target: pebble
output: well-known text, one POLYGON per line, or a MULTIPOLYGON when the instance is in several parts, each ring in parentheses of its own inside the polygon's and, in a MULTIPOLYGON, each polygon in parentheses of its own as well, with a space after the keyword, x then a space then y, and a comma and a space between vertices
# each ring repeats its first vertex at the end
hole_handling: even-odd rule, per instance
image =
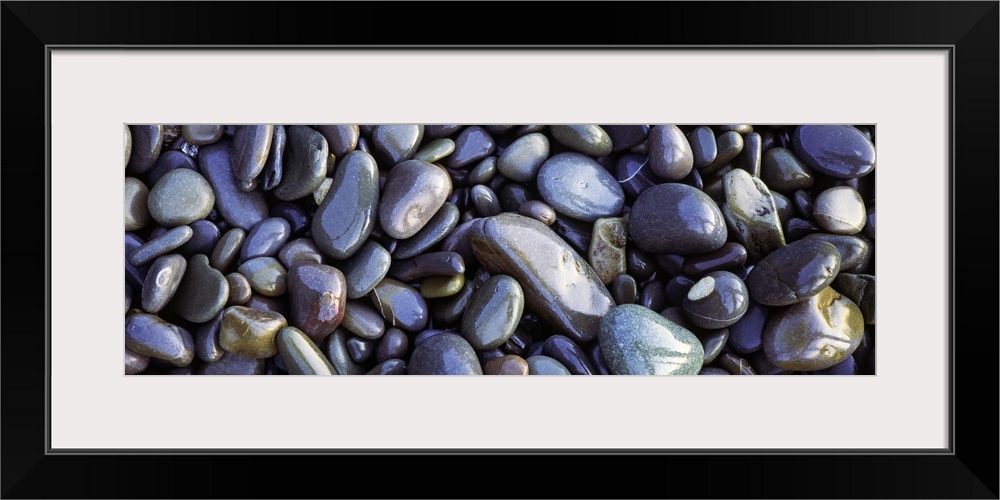
POLYGON ((483 371, 477 356, 472 346, 460 336, 453 333, 444 332, 428 338, 415 347, 407 366, 407 374, 412 375, 482 375, 483 371))
POLYGON ((485 219, 472 236, 473 251, 481 264, 492 274, 508 274, 522 286, 528 307, 560 331, 576 341, 586 342, 595 338, 601 320, 614 306, 614 300, 591 267, 547 226, 533 219, 518 215, 507 213, 485 219))
POLYGON ((260 375, 264 374, 266 365, 266 359, 259 359, 232 353, 228 353, 216 362, 204 364, 198 368, 197 373, 201 375, 260 375))
POLYGON ((470 192, 473 205, 479 214, 485 217, 496 215, 502 212, 497 195, 488 187, 483 185, 475 185, 470 192))
POLYGON ((260 222, 248 233, 241 249, 239 261, 242 263, 257 257, 276 257, 291 235, 291 226, 285 219, 278 217, 271 217, 260 222))
POLYGON ((402 282, 389 278, 385 278, 376 285, 369 295, 376 308, 380 311, 387 324, 411 332, 418 332, 426 328, 430 316, 428 307, 425 300, 416 289, 402 282))
POLYGON ((623 218, 601 218, 594 221, 593 231, 588 253, 588 260, 602 282, 606 285, 610 284, 616 277, 626 272, 626 259, 625 252, 627 236, 627 225, 623 218))
POLYGON ((296 200, 313 194, 320 186, 326 177, 328 169, 329 151, 326 139, 318 132, 306 126, 295 125, 287 127, 287 144, 282 161, 282 175, 280 183, 274 188, 273 193, 278 199, 286 201, 296 200))
POLYGON ((541 166, 549 156, 550 148, 549 139, 542 133, 531 133, 518 138, 506 148, 496 161, 496 169, 504 176, 517 182, 527 183, 535 179, 541 166))
POLYGON ((707 365, 713 362, 722 353, 726 346, 729 336, 729 328, 711 329, 705 329, 693 324, 681 307, 671 307, 661 312, 661 316, 674 323, 694 333, 701 343, 703 348, 704 354, 703 365, 707 365))
POLYGON ((286 269, 290 268, 298 263, 312 263, 321 264, 324 260, 319 249, 311 238, 299 238, 286 243, 278 253, 278 259, 286 269))
POLYGON ((326 339, 324 352, 336 375, 362 375, 366 373, 365 368, 351 359, 349 351, 347 347, 347 341, 351 338, 351 334, 342 327, 333 330, 335 331, 326 339))
POLYGON ((776 366, 789 370, 812 371, 826 369, 844 361, 861 343, 864 325, 861 311, 855 303, 828 286, 812 297, 772 314, 765 328, 763 339, 763 348, 768 360, 776 366))
POLYGON ((874 325, 876 320, 875 296, 876 298, 875 287, 876 284, 874 275, 860 274, 840 273, 831 285, 834 289, 850 299, 859 307, 866 324, 874 325))
POLYGON ((240 306, 233 306, 226 308, 223 314, 219 332, 220 345, 228 352, 259 359, 273 356, 277 353, 276 336, 281 329, 288 326, 285 317, 277 313, 240 306))
POLYGON ((409 259, 395 260, 389 268, 389 276, 402 281, 413 281, 428 276, 452 276, 463 273, 466 268, 464 260, 460 254, 452 251, 443 251, 425 253, 409 259))
POLYGON ((181 151, 171 150, 162 152, 154 165, 146 174, 146 180, 149 185, 155 185, 162 176, 171 171, 178 169, 188 169, 196 172, 198 169, 195 159, 181 151))
POLYGON ((274 133, 268 155, 265 161, 263 170, 256 180, 260 180, 259 186, 266 191, 272 190, 280 184, 283 176, 284 164, 284 157, 287 141, 287 131, 283 125, 278 125, 274 127, 274 133))
POLYGON ((171 254, 158 257, 150 267, 142 288, 142 308, 149 313, 157 313, 164 308, 173 297, 180 285, 187 266, 187 261, 180 254, 171 254))
POLYGON ((183 328, 169 323, 154 315, 134 310, 125 316, 125 347, 141 355, 163 360, 175 366, 182 367, 191 364, 195 356, 194 341, 189 332, 183 328))
POLYGON ((272 257, 256 257, 245 262, 239 266, 238 272, 247 278, 253 291, 265 296, 274 297, 285 294, 287 287, 287 271, 278 260, 272 257))
POLYGON ((860 194, 854 189, 848 186, 837 186, 825 190, 816 197, 813 212, 813 218, 819 226, 828 232, 833 234, 850 235, 857 234, 864 228, 867 218, 867 212, 860 194))
POLYGON ((769 310, 766 306, 750 301, 746 312, 740 319, 728 328, 730 333, 727 344, 730 349, 736 353, 746 355, 757 351, 762 348, 763 331, 769 315, 769 310))
POLYGON ((716 144, 717 154, 715 160, 702 169, 703 174, 711 174, 716 173, 735 159, 743 149, 744 145, 743 137, 738 133, 734 131, 726 131, 716 136, 716 144))
POLYGON ((444 161, 445 166, 452 169, 460 169, 466 166, 479 161, 494 153, 495 149, 495 143, 489 132, 482 127, 476 126, 470 126, 463 129, 455 140, 455 149, 453 153, 447 157, 444 161))
POLYGON ((289 298, 290 324, 303 332, 315 343, 320 343, 340 325, 344 315, 346 300, 346 283, 344 274, 337 268, 323 264, 311 263, 298 263, 289 269, 286 278, 286 285, 289 298))
POLYGON ((220 230, 216 224, 203 218, 202 220, 197 220, 188 225, 192 230, 192 237, 185 244, 178 248, 179 252, 186 255, 203 254, 210 255, 217 244, 221 236, 220 230))
POLYGON ((502 357, 491 360, 483 366, 484 375, 529 375, 529 367, 526 360, 516 355, 509 354, 502 357))
POLYGON ((148 366, 151 357, 140 354, 126 347, 124 351, 124 369, 125 375, 134 375, 143 372, 148 366))
POLYGON ((130 125, 129 144, 129 159, 126 165, 126 170, 136 175, 146 173, 154 164, 160 154, 164 139, 164 129, 162 125, 130 125))
POLYGON ((635 154, 623 154, 615 164, 615 174, 616 178, 626 195, 628 200, 632 201, 645 190, 658 184, 659 182, 652 172, 647 156, 635 154))
POLYGON ((371 375, 407 375, 407 369, 406 362, 400 359, 389 359, 377 365, 366 374, 371 375))
POLYGON ((386 158, 391 166, 412 158, 420 143, 423 135, 423 125, 379 125, 374 128, 371 135, 375 150, 386 158))
POLYGON ((343 272, 346 282, 346 295, 348 299, 358 299, 368 294, 388 273, 392 257, 386 249, 377 243, 369 240, 364 244, 346 264, 343 268, 343 272))
POLYGON ((627 150, 645 143, 650 129, 649 125, 601 125, 601 127, 608 135, 611 139, 613 147, 611 152, 617 152, 627 150))
POLYGON ((125 125, 124 128, 124 164, 127 169, 127 167, 130 159, 132 146, 132 140, 131 131, 129 126, 125 125))
POLYGON ((813 186, 814 180, 811 170, 795 156, 792 150, 780 147, 767 150, 763 155, 761 169, 761 178, 772 191, 778 191, 793 192, 799 189, 807 189, 813 186))
POLYGON ((542 355, 535 355, 527 358, 526 362, 528 366, 528 375, 571 375, 568 369, 556 360, 550 357, 542 355))
POLYGON ((869 254, 869 246, 867 242, 859 237, 847 235, 839 235, 823 233, 816 233, 805 236, 803 240, 818 240, 827 242, 835 246, 840 254, 840 266, 841 270, 849 270, 863 263, 867 258, 869 254))
POLYGON ((329 193, 318 208, 311 225, 314 240, 323 253, 337 259, 345 259, 353 256, 364 243, 376 225, 376 211, 379 205, 379 173, 377 164, 372 156, 362 151, 353 151, 343 158, 333 178, 329 193))
POLYGON ((399 239, 409 238, 419 232, 437 212, 447 199, 452 187, 451 180, 446 171, 432 164, 418 160, 409 160, 398 164, 391 169, 386 179, 378 209, 378 216, 381 226, 387 235, 399 239))
POLYGON ((335 372, 333 367, 310 337, 296 327, 286 327, 279 330, 275 341, 278 353, 283 361, 288 373, 292 375, 333 375, 335 372))
POLYGON ((684 259, 682 271, 686 275, 693 278, 697 278, 714 271, 725 270, 736 272, 742 269, 747 257, 747 250, 741 245, 734 242, 727 242, 721 247, 715 251, 689 256, 684 259))
POLYGON ((638 285, 635 278, 628 274, 620 274, 612 280, 609 289, 617 305, 629 303, 635 303, 638 297, 638 285))
POLYGON ((650 130, 647 142, 649 150, 649 159, 652 172, 663 179, 676 181, 685 178, 691 171, 694 164, 694 158, 691 146, 684 134, 676 125, 656 125, 650 130))
POLYGON ((413 159, 419 160, 431 163, 436 162, 446 157, 455 150, 455 142, 450 139, 444 138, 440 138, 429 143, 414 154, 413 159))
POLYGON ((723 215, 716 203, 705 193, 687 185, 674 183, 665 183, 647 189, 636 199, 629 216, 628 234, 641 250, 654 254, 671 254, 684 255, 697 254, 717 250, 726 242, 728 233, 723 215))
POLYGON ((209 144, 219 141, 223 136, 226 128, 222 125, 181 125, 181 132, 182 136, 187 143, 196 146, 200 146, 209 144))
POLYGON ((746 283, 752 300, 764 305, 775 306, 791 305, 813 296, 830 285, 840 271, 840 254, 834 246, 824 241, 814 240, 799 240, 772 253, 756 265, 747 276, 746 283))
POLYGON ((320 125, 315 128, 324 136, 328 143, 329 151, 337 157, 342 158, 357 148, 358 143, 360 136, 360 127, 357 125, 320 125))
POLYGON ((518 209, 519 214, 532 218, 550 226, 557 220, 557 213, 548 205, 541 201, 535 200, 528 200, 521 204, 518 209))
POLYGON ((692 332, 670 321, 649 309, 635 304, 624 304, 616 307, 601 320, 598 337, 601 351, 611 371, 618 375, 693 375, 698 373, 703 366, 704 350, 700 341, 692 332))
POLYGON ((147 225, 151 219, 148 208, 147 202, 149 193, 147 186, 139 179, 132 177, 126 177, 124 189, 124 219, 125 231, 135 231, 141 229, 147 225))
POLYGON ((541 353, 557 361, 561 364, 573 375, 591 375, 596 374, 597 370, 585 352, 575 343, 569 338, 563 335, 551 335, 543 344, 541 353))
POLYGON ((147 242, 136 248, 129 254, 129 261, 135 266, 143 266, 160 256, 168 253, 178 248, 189 240, 193 234, 193 230, 187 226, 180 226, 165 232, 161 235, 151 239, 147 242))
POLYGON ((208 259, 203 253, 189 257, 183 278, 179 287, 170 303, 171 307, 178 315, 187 320, 196 323, 202 323, 210 320, 224 308, 228 300, 229 292, 228 282, 223 274, 209 265, 208 259))
POLYGON ((725 175, 723 183, 726 201, 722 208, 722 213, 729 228, 746 249, 751 262, 755 262, 784 246, 786 242, 778 215, 777 209, 766 185, 759 179, 740 169, 734 169, 725 175))
POLYGON ((409 351, 410 342, 407 334, 403 331, 394 327, 389 327, 379 341, 375 354, 376 362, 381 363, 394 358, 402 359, 406 357, 409 351))
POLYGON ((211 254, 210 265, 221 272, 226 272, 236 261, 241 249, 246 236, 246 232, 239 228, 232 228, 225 233, 219 240, 211 254))
POLYGON ((242 274, 236 273, 230 273, 225 276, 229 287, 229 296, 225 306, 240 305, 244 305, 249 301, 252 294, 252 290, 249 281, 242 274))
POLYGON ((345 306, 345 313, 341 324, 342 328, 363 338, 370 339, 378 339, 385 333, 385 323, 382 315, 370 305, 364 301, 356 300, 347 300, 345 306))
POLYGON ((419 290, 422 297, 430 299, 448 297, 456 294, 463 288, 465 281, 464 274, 459 274, 452 276, 431 276, 424 279, 421 283, 419 290))
POLYGON ((865 134, 852 126, 840 125, 804 125, 796 128, 792 136, 792 146, 798 157, 815 171, 835 178, 848 179, 861 177, 869 174, 874 170, 875 154, 874 146, 865 134))
POLYGON ((553 139, 564 146, 583 154, 598 157, 606 156, 612 152, 612 139, 599 125, 551 125, 549 129, 553 139))
POLYGON ((537 175, 538 191, 544 201, 558 213, 569 217, 591 223, 598 218, 618 215, 622 210, 624 203, 624 193, 616 178, 590 157, 574 152, 556 154, 544 162, 537 175))
POLYGON ((733 159, 732 163, 734 167, 745 171, 755 178, 759 178, 761 170, 762 144, 761 136, 756 133, 750 133, 744 139, 744 145, 738 156, 733 159))
POLYGON ((700 169, 712 163, 717 158, 718 150, 715 134, 710 127, 704 126, 699 126, 690 132, 688 136, 688 140, 692 151, 693 161, 693 168, 700 169))
POLYGON ((731 375, 757 375, 751 364, 746 360, 730 353, 723 353, 718 359, 717 364, 724 369, 731 375))
POLYGON ((499 274, 493 276, 482 285, 473 295, 466 308, 462 318, 461 331, 463 336, 475 350, 493 349, 502 345, 511 337, 523 312, 525 299, 523 290, 515 279, 507 275, 499 274))
POLYGON ((230 153, 230 162, 235 176, 239 181, 248 182, 253 181, 263 170, 274 134, 274 125, 241 125, 236 127, 233 137, 232 146, 230 153))
POLYGON ((393 254, 395 258, 404 259, 412 257, 424 252, 441 241, 457 226, 460 214, 458 209, 454 204, 446 202, 426 224, 423 228, 413 236, 399 242, 393 254))
POLYGON ((707 329, 718 329, 727 327, 738 321, 746 312, 750 301, 745 284, 739 277, 729 271, 715 271, 708 274, 696 282, 689 290, 683 302, 683 308, 689 319, 697 326, 707 329))
POLYGON ((259 222, 267 217, 268 207, 262 191, 244 192, 240 187, 239 181, 235 176, 231 167, 230 152, 232 148, 231 140, 224 139, 200 149, 198 157, 199 170, 210 185, 215 196, 215 208, 229 225, 248 231, 259 222))

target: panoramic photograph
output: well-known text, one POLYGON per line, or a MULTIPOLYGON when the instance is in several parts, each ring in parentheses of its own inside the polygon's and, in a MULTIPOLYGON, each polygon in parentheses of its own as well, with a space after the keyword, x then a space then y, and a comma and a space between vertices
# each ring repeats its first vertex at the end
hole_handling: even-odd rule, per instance
POLYGON ((634 124, 594 125, 284 124, 124 125, 124 375, 875 375, 876 126, 869 124, 634 124))

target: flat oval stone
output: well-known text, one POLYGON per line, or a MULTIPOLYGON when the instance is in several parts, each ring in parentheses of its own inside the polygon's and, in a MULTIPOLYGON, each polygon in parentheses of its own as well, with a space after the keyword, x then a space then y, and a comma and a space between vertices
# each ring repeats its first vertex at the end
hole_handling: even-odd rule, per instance
POLYGON ((509 354, 489 361, 483 367, 483 371, 485 375, 529 375, 529 368, 526 360, 516 355, 509 354))
POLYGON ((210 144, 216 142, 222 138, 225 132, 225 125, 181 125, 181 132, 182 136, 187 143, 192 145, 199 146, 210 144))
POLYGON ((208 216, 215 203, 215 197, 212 188, 204 177, 195 171, 183 168, 170 171, 161 177, 149 192, 148 201, 149 213, 157 222, 166 227, 185 225, 208 216))
POLYGON ((534 179, 542 165, 549 156, 550 146, 548 139, 543 133, 531 133, 518 138, 506 148, 496 161, 496 168, 501 174, 514 181, 527 183, 534 179))
POLYGON ((124 189, 124 219, 125 231, 135 231, 143 228, 150 222, 150 216, 147 203, 149 191, 146 185, 138 179, 133 177, 126 177, 124 189))
POLYGON ((207 363, 199 367, 197 371, 198 375, 260 375, 264 374, 266 365, 266 360, 239 355, 232 353, 228 353, 217 361, 212 363, 207 363))
POLYGON ((296 375, 331 375, 335 373, 333 367, 313 341, 302 331, 294 327, 286 327, 279 330, 276 339, 277 350, 286 367, 289 374, 296 375))
POLYGON ((425 300, 416 289, 402 282, 389 278, 385 278, 370 292, 369 296, 388 325, 400 328, 409 332, 417 332, 423 330, 428 325, 429 311, 425 300))
POLYGON ((510 276, 499 274, 492 277, 477 290, 468 305, 463 316, 461 331, 464 338, 477 350, 493 349, 502 345, 510 338, 520 320, 524 307, 524 293, 517 281, 510 276))
POLYGON ((129 159, 125 169, 135 174, 145 174, 154 164, 160 154, 164 141, 164 129, 162 125, 130 125, 129 159))
POLYGON ((403 359, 407 356, 409 349, 410 343, 408 335, 400 329, 393 327, 389 327, 385 332, 378 344, 375 355, 377 363, 381 363, 393 358, 403 359))
POLYGON ((705 193, 685 184, 664 183, 645 190, 636 200, 629 215, 628 231, 632 239, 641 250, 655 254, 670 254, 685 255, 702 253, 717 250, 726 242, 728 233, 722 213, 714 201, 705 193))
POLYGON ((498 215, 501 211, 499 200, 497 196, 489 187, 482 185, 475 185, 470 192, 473 205, 479 214, 485 217, 488 216, 498 215))
POLYGON ((472 236, 472 245, 476 257, 490 273, 510 275, 521 285, 529 308, 561 332, 578 342, 586 342, 596 337, 601 319, 614 307, 614 301, 600 279, 589 265, 546 225, 533 219, 514 214, 505 213, 485 220, 472 236))
POLYGON ((477 356, 471 345, 463 338, 453 333, 444 332, 427 339, 416 346, 410 358, 407 368, 408 375, 482 375, 483 371, 477 356))
POLYGON ((189 365, 193 361, 195 354, 193 338, 187 330, 167 322, 154 315, 133 310, 125 317, 125 347, 141 355, 163 360, 175 366, 181 367, 189 365))
POLYGON ((846 179, 862 177, 872 172, 875 166, 875 150, 873 144, 864 133, 851 126, 841 125, 804 125, 796 128, 792 136, 792 145, 795 152, 800 159, 817 172, 836 178, 846 179))
POLYGON ((413 159, 429 162, 436 162, 452 153, 455 149, 455 142, 450 139, 444 138, 440 138, 432 141, 415 153, 413 159))
POLYGON ((278 217, 271 217, 260 222, 249 232, 242 246, 240 256, 240 262, 245 262, 256 257, 275 257, 291 236, 291 226, 285 219, 278 217))
POLYGON ((684 259, 683 274, 693 278, 697 278, 714 271, 726 270, 735 272, 742 269, 747 257, 747 251, 742 245, 732 242, 727 242, 717 250, 690 256, 684 259))
POLYGON ((184 276, 178 289, 170 303, 172 309, 180 316, 186 320, 196 323, 203 323, 210 320, 223 309, 228 300, 229 290, 228 282, 223 274, 209 265, 208 258, 202 253, 189 258, 184 276))
POLYGON ((286 243, 278 253, 278 260, 288 269, 298 263, 323 263, 323 258, 318 247, 311 238, 299 238, 286 243))
POLYGON ((235 178, 241 181, 249 182, 255 179, 263 170, 274 134, 274 125, 241 125, 236 126, 230 156, 230 160, 235 178))
POLYGON ((142 288, 142 306, 145 311, 154 314, 162 310, 173 297, 180 285, 187 266, 187 262, 182 255, 172 254, 160 257, 151 265, 142 288))
POLYGON ((341 324, 342 328, 363 338, 370 339, 378 339, 385 333, 385 324, 383 316, 365 301, 355 300, 348 300, 345 304, 345 313, 341 324))
POLYGON ((272 297, 283 295, 287 289, 287 271, 278 260, 272 257, 256 257, 245 262, 239 266, 238 272, 247 278, 253 291, 265 296, 272 297))
POLYGON ((730 230, 746 249, 750 260, 755 262, 785 245, 785 239, 776 207, 767 187, 762 181, 741 169, 734 169, 725 175, 723 183, 726 200, 722 208, 722 213, 730 230))
POLYGON ((704 126, 699 126, 690 132, 688 136, 688 141, 692 151, 694 169, 700 169, 712 163, 716 158, 718 151, 716 139, 714 131, 710 127, 704 126))
POLYGON ((598 218, 618 215, 622 210, 624 203, 624 192, 616 179, 595 160, 579 153, 568 152, 555 155, 545 161, 538 173, 538 191, 544 201, 557 212, 569 217, 591 223, 598 218))
POLYGON ((162 176, 171 171, 181 169, 198 170, 195 159, 181 151, 172 150, 162 152, 154 165, 146 174, 146 180, 149 185, 155 185, 162 176))
POLYGON ((571 375, 568 369, 558 361, 550 357, 542 355, 535 355, 527 358, 526 362, 528 366, 528 375, 571 375))
POLYGON ((375 149, 389 161, 389 165, 394 165, 412 158, 420 143, 423 135, 423 125, 380 125, 375 127, 372 133, 372 141, 375 149))
POLYGON ((869 246, 866 241, 856 236, 844 235, 839 235, 823 233, 816 233, 805 236, 804 240, 816 240, 825 241, 835 246, 840 254, 840 267, 843 271, 851 269, 865 261, 868 256, 869 250, 869 246))
POLYGON ((763 343, 763 331, 767 321, 769 310, 766 306, 750 301, 746 313, 735 323, 728 327, 730 334, 727 344, 730 349, 739 354, 746 355, 761 350, 763 343))
POLYGON ((598 125, 553 125, 548 128, 554 140, 559 143, 578 152, 594 157, 606 156, 612 152, 612 141, 608 133, 598 125))
POLYGON ((466 182, 471 185, 482 184, 487 184, 495 178, 498 170, 497 167, 497 156, 488 156, 477 164, 469 173, 466 182))
POLYGON ((780 368, 805 371, 823 370, 843 362, 861 343, 864 327, 864 323, 860 309, 848 298, 827 287, 812 297, 773 314, 765 327, 763 342, 763 349, 769 361, 780 368))
POLYGON ((616 307, 602 319, 598 338, 602 354, 613 374, 621 375, 695 375, 702 369, 704 357, 704 348, 694 333, 670 321, 649 309, 635 304, 624 304, 616 307))
POLYGON ((283 159, 281 183, 272 191, 277 198, 286 201, 296 200, 310 195, 319 188, 327 173, 327 163, 329 156, 328 144, 322 134, 306 126, 295 125, 287 127, 287 144, 283 159))
POLYGON ((280 184, 283 176, 284 154, 287 142, 287 131, 283 125, 275 125, 274 132, 270 148, 261 173, 258 177, 261 188, 269 192, 280 184))
POLYGON ((729 271, 716 271, 709 273, 694 284, 690 289, 683 302, 683 308, 689 319, 697 326, 707 329, 718 329, 727 327, 738 321, 747 310, 750 301, 745 284, 739 277, 729 271))
POLYGON ((215 196, 216 208, 225 221, 235 227, 248 231, 259 222, 267 217, 268 207, 263 193, 259 190, 245 192, 241 189, 239 181, 233 173, 230 160, 231 140, 223 139, 215 143, 203 147, 199 150, 198 161, 200 171, 211 186, 215 196))
POLYGON ((362 375, 366 373, 362 366, 351 359, 349 351, 347 347, 347 343, 351 336, 350 332, 341 327, 336 329, 327 339, 324 350, 327 358, 337 375, 362 375))
POLYGON ((193 234, 193 230, 187 226, 181 226, 172 229, 142 244, 129 254, 129 261, 135 266, 142 266, 152 261, 160 256, 168 253, 178 248, 189 240, 193 234))
POLYGON ((691 172, 694 164, 693 152, 687 138, 681 130, 675 125, 655 125, 650 131, 647 141, 649 152, 649 159, 652 172, 663 179, 672 180, 681 180, 691 172))
POLYGON ((592 375, 597 373, 597 369, 593 364, 586 353, 579 346, 566 336, 556 334, 549 337, 543 344, 542 351, 542 355, 548 356, 562 364, 573 375, 592 375))
POLYGON ((410 259, 396 260, 390 267, 388 275, 402 281, 413 281, 428 276, 452 276, 464 273, 466 268, 464 260, 460 254, 450 251, 424 253, 410 259))
POLYGON ((149 357, 138 353, 126 347, 124 351, 124 369, 125 375, 134 375, 143 372, 148 366, 150 358, 149 357))
POLYGON ((244 305, 250 300, 252 293, 252 289, 248 279, 240 273, 230 273, 225 276, 229 287, 229 298, 227 299, 226 306, 239 305, 244 305))
POLYGON ((315 128, 324 136, 328 143, 329 151, 337 157, 341 158, 354 151, 357 146, 360 135, 360 127, 357 125, 319 125, 315 128))
POLYGON ((423 228, 413 236, 399 242, 393 254, 394 258, 403 259, 413 257, 422 253, 444 239, 458 223, 460 212, 454 204, 446 202, 429 221, 425 224, 423 228))
POLYGON ((867 213, 864 202, 857 190, 848 186, 835 186, 824 191, 816 197, 813 212, 813 218, 820 227, 829 232, 835 234, 850 235, 859 233, 864 228, 867 218, 867 213))
POLYGON ((310 263, 299 263, 289 269, 286 279, 288 293, 291 325, 296 327, 306 334, 314 343, 319 343, 341 323, 344 315, 346 300, 346 284, 344 274, 339 270, 329 265, 310 263))
POLYGON ((495 143, 493 137, 483 127, 477 126, 469 126, 462 130, 462 131, 455 140, 455 151, 445 159, 444 163, 447 168, 454 169, 460 169, 466 166, 479 161, 492 154, 495 150, 495 143))
POLYGON ((464 274, 459 274, 452 276, 433 276, 425 278, 421 283, 419 290, 422 296, 429 299, 447 297, 457 294, 462 288, 465 282, 464 274))
POLYGON ((368 240, 343 268, 343 272, 346 282, 346 298, 351 299, 357 299, 368 294, 388 273, 392 258, 388 251, 376 242, 368 240))
POLYGON ((609 287, 609 289, 617 305, 628 303, 635 303, 638 297, 638 285, 635 278, 627 274, 622 274, 613 279, 609 287))
POLYGON ((195 334, 195 351, 199 359, 207 363, 213 363, 220 360, 226 352, 221 346, 219 339, 219 331, 223 314, 221 311, 213 319, 208 322, 200 324, 195 334))
POLYGON ((824 241, 814 240, 799 240, 775 251, 756 264, 747 276, 746 283, 751 299, 761 304, 771 306, 781 306, 794 304, 813 296, 828 287, 836 277, 840 269, 840 255, 836 247, 824 241))
POLYGON ((711 174, 715 173, 735 159, 743 149, 744 145, 743 137, 738 133, 734 131, 727 131, 718 135, 716 139, 716 144, 717 154, 714 161, 702 168, 703 174, 711 174))
POLYGON ((416 160, 409 160, 398 164, 391 169, 386 179, 379 208, 379 221, 385 233, 394 238, 403 239, 412 237, 424 227, 437 212, 447 199, 452 187, 451 180, 446 171, 432 164, 416 160))
POLYGON ((610 284, 614 278, 626 272, 626 259, 625 252, 627 236, 627 224, 623 218, 602 218, 595 221, 588 253, 588 260, 600 279, 605 285, 610 284))
POLYGON ((256 358, 267 358, 277 354, 276 336, 281 329, 287 326, 287 321, 281 314, 240 306, 231 306, 224 311, 220 327, 220 345, 230 353, 256 358))
POLYGON ((800 189, 807 189, 812 187, 814 180, 811 170, 797 158, 792 150, 780 147, 775 147, 763 153, 761 169, 761 178, 771 190, 791 192, 800 189))
POLYGON ((203 220, 197 220, 188 225, 192 230, 192 237, 183 245, 177 250, 183 254, 188 255, 201 254, 210 255, 219 241, 221 234, 217 225, 210 221, 202 219, 203 220))
POLYGON ((345 156, 341 161, 327 195, 318 209, 312 221, 313 240, 325 254, 337 259, 345 259, 351 257, 362 245, 371 233, 376 223, 376 210, 379 205, 379 173, 377 164, 372 156, 362 151, 354 151, 345 156))
POLYGON ((227 271, 236 261, 241 249, 247 233, 243 229, 237 228, 232 228, 225 233, 219 240, 211 254, 210 265, 221 272, 227 271))

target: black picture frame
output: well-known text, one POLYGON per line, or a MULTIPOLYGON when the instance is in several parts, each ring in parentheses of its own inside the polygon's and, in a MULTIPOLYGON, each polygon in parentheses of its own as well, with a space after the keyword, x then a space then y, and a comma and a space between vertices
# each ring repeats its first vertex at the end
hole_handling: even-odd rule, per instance
MULTIPOLYGON (((553 8, 574 11, 573 19, 555 20, 540 14, 536 4, 420 4, 277 2, 164 3, 160 2, 2 2, 3 136, 5 260, 9 265, 2 344, 2 498, 67 497, 71 498, 308 497, 513 497, 916 498, 998 498, 997 322, 994 318, 998 203, 998 31, 1000 4, 993 2, 558 3, 553 8), (861 47, 865 48, 948 47, 952 73, 952 212, 953 436, 949 453, 909 454, 791 454, 697 453, 678 455, 634 454, 512 453, 315 455, 269 454, 49 454, 46 434, 48 275, 47 200, 47 64, 50 47, 173 46, 261 47, 366 45, 427 46, 509 46, 513 41, 535 47, 572 42, 578 46, 612 50, 616 47, 861 47), (456 479, 472 478, 479 486, 470 492, 456 479)), ((840 401, 829 411, 845 411, 864 426, 865 410, 840 401)), ((559 425, 525 418, 502 432, 515 432, 519 425, 559 425)), ((91 334, 101 328, 79 320, 91 334)), ((914 125, 915 148, 919 143, 919 124, 914 125)), ((737 422, 723 432, 742 432, 737 422)), ((195 419, 197 408, 181 409, 195 419)))

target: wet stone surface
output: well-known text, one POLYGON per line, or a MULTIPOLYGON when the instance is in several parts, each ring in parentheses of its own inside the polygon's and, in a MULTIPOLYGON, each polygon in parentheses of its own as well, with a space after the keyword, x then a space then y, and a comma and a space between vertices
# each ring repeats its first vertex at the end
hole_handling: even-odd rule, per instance
POLYGON ((876 365, 875 127, 870 125, 638 124, 335 124, 127 125, 124 131, 124 373, 130 375, 873 375, 876 365))

